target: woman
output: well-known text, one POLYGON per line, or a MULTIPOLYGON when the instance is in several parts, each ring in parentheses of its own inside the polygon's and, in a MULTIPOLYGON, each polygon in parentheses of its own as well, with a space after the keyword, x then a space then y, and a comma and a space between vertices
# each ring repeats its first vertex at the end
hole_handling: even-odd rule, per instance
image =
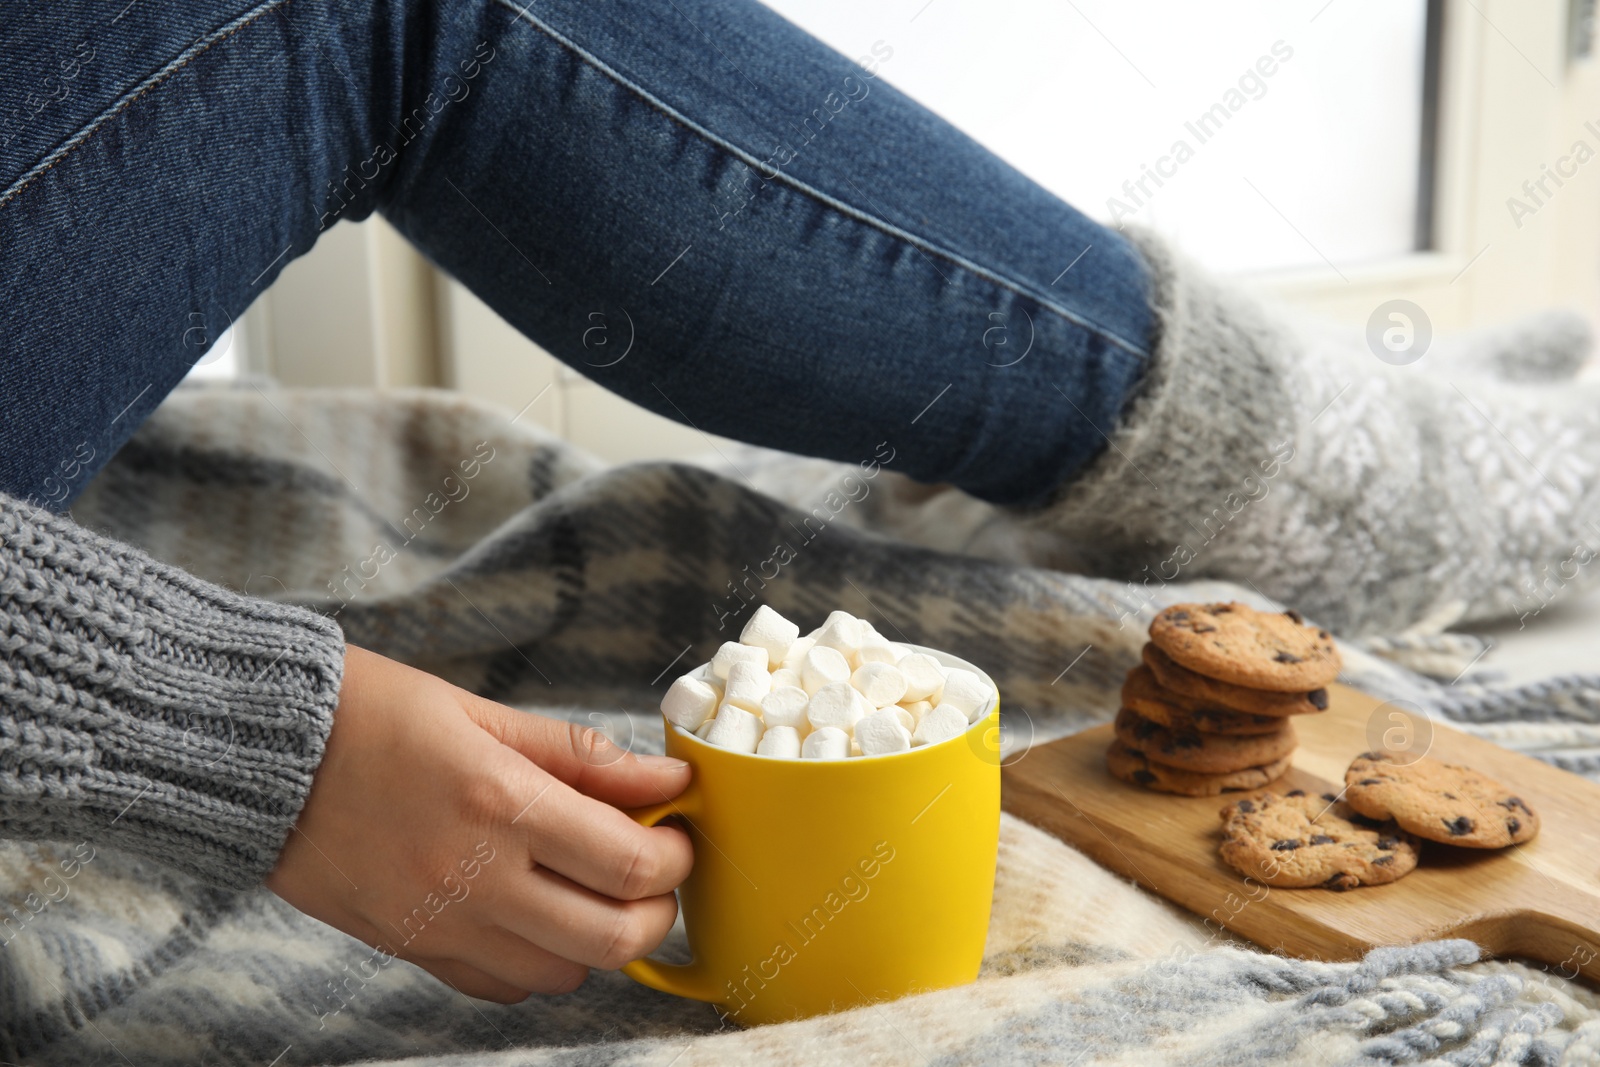
POLYGON ((115 4, 68 3, 7 6, 0 142, 0 332, 6 347, 1 429, 0 833, 27 838, 81 838, 146 854, 222 886, 267 885, 300 909, 373 944, 452 873, 477 863, 478 891, 411 942, 406 956, 470 995, 505 1001, 575 988, 590 967, 615 967, 661 941, 693 856, 679 830, 639 828, 617 809, 675 796, 689 777, 681 761, 619 753, 597 735, 496 705, 344 642, 329 619, 235 595, 83 530, 61 516, 83 485, 181 378, 218 326, 237 314, 328 226, 380 211, 424 252, 547 349, 616 393, 702 430, 812 455, 857 461, 892 433, 898 470, 922 482, 948 482, 1058 536, 1097 569, 1144 581, 1208 575, 1245 579, 1330 623, 1368 629, 1427 613, 1444 620, 1502 612, 1594 530, 1596 406, 1589 388, 1504 384, 1488 377, 1499 363, 1566 374, 1587 342, 1566 320, 1546 320, 1477 345, 1450 380, 1297 330, 1141 239, 1097 226, 886 85, 892 40, 856 60, 838 56, 750 0, 532 0, 115 4), (636 339, 625 359, 601 358, 585 344, 597 319, 625 315, 636 339), (234 732, 225 760, 188 741, 234 732))

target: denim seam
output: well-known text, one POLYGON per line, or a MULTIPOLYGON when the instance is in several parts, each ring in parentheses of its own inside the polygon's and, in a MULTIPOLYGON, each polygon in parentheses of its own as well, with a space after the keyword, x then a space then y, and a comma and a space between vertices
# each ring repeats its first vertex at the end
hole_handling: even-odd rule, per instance
POLYGON ((715 147, 737 158, 766 179, 783 184, 854 220, 867 224, 930 255, 936 255, 959 268, 1019 295, 1035 300, 1044 308, 1146 362, 1152 357, 1149 349, 1136 344, 1033 291, 1023 283, 990 270, 878 217, 846 203, 821 190, 793 178, 776 167, 774 177, 768 178, 756 157, 700 125, 531 14, 510 0, 494 0, 520 20, 526 22, 668 118, 715 147))
POLYGON ((266 0, 268 1, 216 29, 191 45, 160 69, 149 75, 33 166, 0 194, 0 209, 4 207, 30 184, 54 166, 142 96, 211 47, 273 9, 285 5, 290 0, 266 0))

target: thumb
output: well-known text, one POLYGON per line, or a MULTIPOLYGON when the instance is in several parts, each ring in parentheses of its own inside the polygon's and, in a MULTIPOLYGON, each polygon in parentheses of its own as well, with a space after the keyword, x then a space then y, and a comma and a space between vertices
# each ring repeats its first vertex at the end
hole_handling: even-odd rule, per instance
POLYGON ((593 798, 620 807, 634 807, 657 803, 677 796, 688 785, 691 775, 689 765, 680 759, 655 755, 637 755, 614 743, 595 725, 567 721, 507 707, 462 690, 463 709, 484 730, 562 782, 593 798))

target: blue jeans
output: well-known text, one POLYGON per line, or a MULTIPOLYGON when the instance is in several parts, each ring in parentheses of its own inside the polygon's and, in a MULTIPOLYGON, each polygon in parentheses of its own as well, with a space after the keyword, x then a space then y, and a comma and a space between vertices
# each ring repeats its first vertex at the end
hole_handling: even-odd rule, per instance
POLYGON ((63 509, 228 324, 330 225, 380 212, 425 254, 552 354, 603 386, 671 419, 756 444, 845 461, 871 459, 886 440, 901 472, 1003 504, 1035 504, 1096 456, 1147 365, 1152 324, 1145 267, 1128 241, 1088 219, 886 84, 896 44, 884 40, 859 59, 840 56, 752 0, 348 0, 0 2, 0 491, 63 509))

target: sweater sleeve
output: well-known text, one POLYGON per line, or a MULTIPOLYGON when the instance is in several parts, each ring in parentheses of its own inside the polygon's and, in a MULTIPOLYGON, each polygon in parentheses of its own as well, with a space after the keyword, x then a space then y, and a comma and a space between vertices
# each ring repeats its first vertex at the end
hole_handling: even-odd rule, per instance
POLYGON ((259 883, 271 870, 310 789, 331 725, 343 673, 344 641, 338 624, 309 610, 241 596, 47 512, 0 495, 0 837, 90 842, 141 854, 217 885, 242 889, 259 883))

